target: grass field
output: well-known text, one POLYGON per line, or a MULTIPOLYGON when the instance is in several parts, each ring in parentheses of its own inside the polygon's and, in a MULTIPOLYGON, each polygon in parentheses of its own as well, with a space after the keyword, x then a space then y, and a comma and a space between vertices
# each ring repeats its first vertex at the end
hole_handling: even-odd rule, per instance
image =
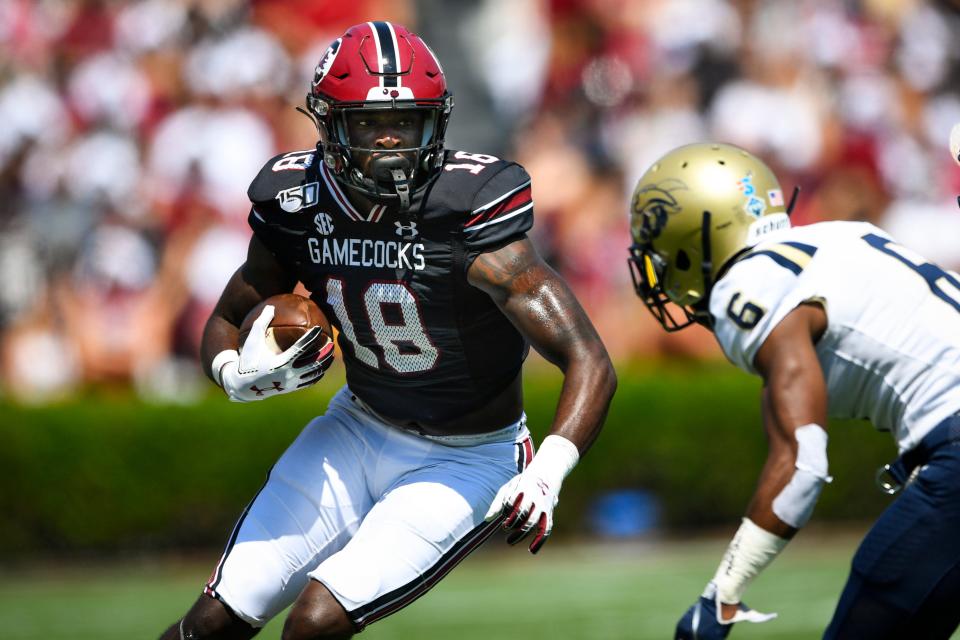
MULTIPOLYGON (((725 539, 686 542, 656 542, 609 545, 548 544, 537 558, 494 539, 456 569, 429 594, 401 612, 370 627, 361 637, 371 640, 455 638, 461 640, 513 638, 563 640, 670 639, 677 618, 700 591, 721 557, 725 539)), ((210 568, 208 562, 152 561, 117 564, 5 571, 0 576, 0 616, 5 640, 130 640, 155 638, 193 602, 210 568)), ((818 638, 830 617, 857 542, 856 533, 833 534, 805 531, 749 590, 747 602, 761 611, 779 611, 780 618, 762 625, 738 624, 731 637, 794 640, 818 638)), ((257 637, 278 640, 282 624, 278 618, 257 637)))

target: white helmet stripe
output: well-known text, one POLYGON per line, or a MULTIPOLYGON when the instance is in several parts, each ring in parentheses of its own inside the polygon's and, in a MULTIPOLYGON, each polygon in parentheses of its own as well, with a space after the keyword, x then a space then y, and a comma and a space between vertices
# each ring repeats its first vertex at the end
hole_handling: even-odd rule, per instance
MULTIPOLYGON (((375 22, 368 22, 373 38, 376 49, 377 57, 377 68, 376 70, 378 74, 382 74, 383 70, 383 57, 381 49, 380 39, 378 33, 375 22)), ((378 75, 379 82, 379 86, 383 88, 383 75, 378 75)))

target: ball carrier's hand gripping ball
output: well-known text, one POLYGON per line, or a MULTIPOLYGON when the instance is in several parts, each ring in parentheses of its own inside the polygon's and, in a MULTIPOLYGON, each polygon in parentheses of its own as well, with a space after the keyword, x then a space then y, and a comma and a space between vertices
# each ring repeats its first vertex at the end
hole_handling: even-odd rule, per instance
POLYGON ((248 402, 295 391, 317 383, 332 363, 334 348, 331 326, 315 302, 295 294, 282 294, 268 298, 252 309, 241 325, 239 334, 240 350, 225 350, 216 356, 211 365, 211 374, 233 402, 248 402))
POLYGON ((442 168, 444 136, 453 105, 440 64, 430 48, 422 39, 402 26, 388 22, 378 21, 355 25, 330 45, 317 66, 311 88, 306 98, 307 114, 312 117, 320 133, 319 151, 325 164, 337 181, 371 199, 385 204, 396 203, 402 209, 409 209, 412 194, 423 189, 442 168), (356 133, 350 130, 350 115, 369 110, 413 110, 424 119, 418 145, 389 149, 358 146, 356 133), (364 163, 364 156, 370 156, 370 163, 364 163))
MULTIPOLYGON (((308 298, 292 293, 273 295, 264 300, 249 312, 242 323, 239 332, 239 344, 243 346, 255 321, 259 318, 267 305, 274 306, 274 313, 266 332, 266 341, 274 353, 279 353, 291 347, 313 327, 319 327, 328 340, 333 338, 331 325, 317 304, 308 298)), ((321 345, 326 341, 322 340, 318 343, 321 345)))

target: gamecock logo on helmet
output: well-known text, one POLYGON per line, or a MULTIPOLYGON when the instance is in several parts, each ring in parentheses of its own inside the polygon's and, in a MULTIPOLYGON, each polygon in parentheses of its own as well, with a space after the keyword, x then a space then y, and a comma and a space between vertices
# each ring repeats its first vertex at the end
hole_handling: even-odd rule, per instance
POLYGON ((314 85, 319 84, 328 73, 334 62, 341 45, 342 37, 334 41, 328 48, 320 60, 315 69, 315 74, 313 82, 314 85))

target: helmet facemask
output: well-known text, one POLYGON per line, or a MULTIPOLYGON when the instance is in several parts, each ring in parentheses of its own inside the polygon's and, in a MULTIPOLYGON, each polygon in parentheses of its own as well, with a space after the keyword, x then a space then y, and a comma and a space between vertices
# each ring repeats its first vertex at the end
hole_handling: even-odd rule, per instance
POLYGON ((629 249, 628 264, 635 291, 650 312, 667 332, 679 331, 695 323, 712 328, 712 322, 707 303, 711 286, 711 274, 712 264, 709 237, 710 213, 704 212, 702 231, 702 254, 700 262, 703 293, 699 295, 691 290, 686 297, 694 299, 688 304, 681 304, 673 300, 667 293, 665 284, 671 277, 671 270, 689 271, 693 266, 690 256, 681 248, 670 265, 670 256, 657 251, 649 240, 644 243, 634 242, 629 249))
POLYGON ((410 208, 410 194, 425 187, 431 178, 439 172, 443 161, 443 136, 452 106, 452 97, 439 104, 418 104, 402 101, 331 105, 308 94, 308 101, 321 133, 321 139, 318 145, 325 163, 339 182, 375 201, 397 201, 402 209, 410 208), (382 148, 359 143, 357 134, 351 131, 350 122, 360 114, 388 110, 398 115, 408 112, 423 120, 414 144, 391 148, 382 148), (318 114, 326 111, 325 118, 318 114))

